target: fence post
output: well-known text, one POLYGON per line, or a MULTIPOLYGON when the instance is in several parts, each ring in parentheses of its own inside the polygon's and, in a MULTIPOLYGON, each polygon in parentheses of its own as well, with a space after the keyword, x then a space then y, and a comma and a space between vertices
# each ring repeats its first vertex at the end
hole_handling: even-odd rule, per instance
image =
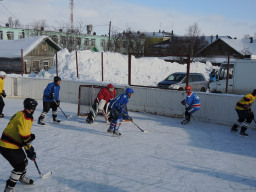
POLYGON ((230 61, 230 56, 228 56, 228 61, 227 68, 227 72, 226 85, 226 95, 228 92, 228 87, 229 79, 229 75, 230 61))
POLYGON ((21 49, 21 75, 23 76, 24 71, 22 70, 24 69, 23 66, 23 49, 21 49))
POLYGON ((190 55, 188 55, 187 58, 187 68, 186 81, 186 86, 190 85, 189 84, 189 80, 190 66, 190 55))
POLYGON ((104 81, 104 72, 103 69, 104 71, 103 60, 103 52, 101 52, 101 61, 102 75, 102 81, 104 81))
POLYGON ((77 50, 76 52, 76 66, 77 74, 77 78, 79 78, 78 65, 78 59, 77 50))
POLYGON ((57 51, 56 54, 56 76, 58 76, 58 60, 57 51))
POLYGON ((129 53, 128 56, 128 84, 130 87, 131 83, 131 53, 129 53))

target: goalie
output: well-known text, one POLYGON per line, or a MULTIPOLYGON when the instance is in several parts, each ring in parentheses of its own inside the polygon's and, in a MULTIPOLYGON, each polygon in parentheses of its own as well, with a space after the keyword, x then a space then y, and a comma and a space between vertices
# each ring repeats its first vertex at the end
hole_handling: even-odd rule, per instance
POLYGON ((97 96, 95 99, 91 109, 86 120, 89 124, 92 124, 94 121, 99 111, 102 111, 104 116, 104 114, 108 114, 108 109, 109 101, 112 99, 116 97, 116 90, 115 90, 113 85, 112 84, 108 84, 107 87, 102 88, 97 95, 97 96))

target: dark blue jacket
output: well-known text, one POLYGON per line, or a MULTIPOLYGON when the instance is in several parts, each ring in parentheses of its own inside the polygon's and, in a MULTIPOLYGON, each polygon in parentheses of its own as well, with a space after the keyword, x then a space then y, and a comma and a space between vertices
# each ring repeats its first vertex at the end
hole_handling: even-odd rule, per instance
POLYGON ((129 97, 128 94, 121 94, 119 95, 115 98, 112 100, 110 100, 110 105, 108 106, 112 109, 115 109, 119 111, 123 114, 127 114, 126 110, 125 112, 125 107, 129 101, 129 97))
POLYGON ((54 102, 54 101, 51 97, 51 93, 54 92, 55 97, 53 98, 57 101, 59 101, 59 96, 60 86, 55 84, 54 82, 50 83, 49 83, 45 89, 44 92, 43 98, 43 102, 54 102))

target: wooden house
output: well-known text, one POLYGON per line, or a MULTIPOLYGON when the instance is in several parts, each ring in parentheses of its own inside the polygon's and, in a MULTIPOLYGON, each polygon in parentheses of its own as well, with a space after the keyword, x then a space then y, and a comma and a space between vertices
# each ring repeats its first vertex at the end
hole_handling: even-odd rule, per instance
POLYGON ((62 49, 59 45, 55 43, 52 39, 47 36, 33 36, 35 37, 26 38, 15 40, 0 40, 0 71, 4 71, 7 73, 28 73, 33 72, 38 73, 41 69, 45 69, 46 71, 50 68, 54 66, 54 57, 56 54, 56 52, 62 49))

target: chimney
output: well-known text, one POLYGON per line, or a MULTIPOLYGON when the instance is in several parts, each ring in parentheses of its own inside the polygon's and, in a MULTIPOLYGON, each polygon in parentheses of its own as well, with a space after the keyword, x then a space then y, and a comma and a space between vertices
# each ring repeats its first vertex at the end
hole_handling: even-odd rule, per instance
POLYGON ((6 27, 9 27, 9 23, 6 23, 6 27))
POLYGON ((216 41, 218 38, 218 33, 216 36, 216 41))
POLYGON ((248 38, 250 39, 250 43, 253 43, 253 37, 248 38))
POLYGON ((87 34, 90 35, 91 35, 92 31, 92 25, 90 24, 91 25, 87 25, 87 34))

